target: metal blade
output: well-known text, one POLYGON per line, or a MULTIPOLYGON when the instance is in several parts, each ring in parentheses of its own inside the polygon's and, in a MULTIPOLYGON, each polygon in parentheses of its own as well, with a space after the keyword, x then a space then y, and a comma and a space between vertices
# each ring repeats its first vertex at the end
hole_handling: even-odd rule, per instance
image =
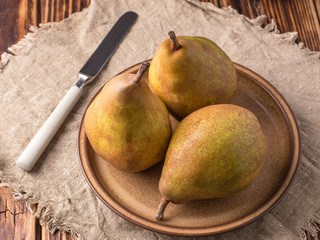
POLYGON ((101 70, 117 48, 132 26, 135 22, 138 16, 136 13, 129 11, 122 15, 109 32, 98 47, 85 64, 80 70, 80 74, 84 74, 90 78, 94 78, 101 70))

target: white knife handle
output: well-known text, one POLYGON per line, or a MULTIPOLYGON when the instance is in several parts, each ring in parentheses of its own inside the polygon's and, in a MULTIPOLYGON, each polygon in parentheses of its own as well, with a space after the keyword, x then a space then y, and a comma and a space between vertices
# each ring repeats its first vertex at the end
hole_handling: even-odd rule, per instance
POLYGON ((26 171, 30 171, 33 167, 43 152, 58 130, 72 109, 79 99, 82 93, 82 89, 76 86, 72 86, 60 102, 40 129, 20 156, 15 164, 26 171))

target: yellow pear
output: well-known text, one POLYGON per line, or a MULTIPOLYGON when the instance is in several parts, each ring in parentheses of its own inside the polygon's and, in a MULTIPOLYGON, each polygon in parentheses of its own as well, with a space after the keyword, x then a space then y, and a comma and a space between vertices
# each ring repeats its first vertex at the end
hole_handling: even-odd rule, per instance
POLYGON ((164 103, 156 96, 150 90, 145 80, 147 74, 144 74, 149 67, 149 63, 145 62, 141 66, 137 74, 122 74, 115 77, 108 82, 92 102, 85 113, 84 122, 85 131, 92 147, 96 153, 119 170, 130 172, 136 172, 144 170, 164 159, 166 151, 172 133, 168 111, 164 103))
POLYGON ((165 40, 158 48, 152 60, 149 72, 149 84, 152 91, 162 99, 170 111, 180 120, 196 110, 209 105, 216 104, 231 103, 236 87, 237 80, 236 71, 231 60, 222 49, 209 39, 203 37, 181 36, 176 36, 172 30, 169 34, 169 39, 165 40))
POLYGON ((156 218, 158 220, 162 219, 165 208, 169 202, 176 203, 182 203, 197 199, 224 198, 242 190, 251 184, 257 176, 265 162, 267 151, 267 144, 265 136, 255 115, 247 109, 235 105, 227 104, 218 104, 202 108, 194 112, 181 121, 173 135, 168 148, 159 184, 159 189, 162 197, 156 218))

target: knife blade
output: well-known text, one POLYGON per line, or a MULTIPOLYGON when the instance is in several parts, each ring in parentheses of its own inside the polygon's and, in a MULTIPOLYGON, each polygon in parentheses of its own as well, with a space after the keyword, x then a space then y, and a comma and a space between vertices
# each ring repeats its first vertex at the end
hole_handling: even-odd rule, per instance
POLYGON ((79 77, 75 85, 70 88, 57 106, 42 126, 16 161, 16 165, 26 171, 30 171, 33 167, 56 133, 79 99, 83 91, 83 87, 91 82, 99 73, 113 54, 121 42, 134 24, 138 16, 136 13, 129 11, 122 15, 115 24, 91 56, 84 65, 79 72, 79 77))
POLYGON ((119 19, 111 30, 88 60, 81 69, 80 73, 84 74, 89 77, 94 78, 100 71, 119 45, 121 41, 129 30, 131 25, 135 22, 137 18, 137 14, 133 12, 127 12, 119 18, 119 19))

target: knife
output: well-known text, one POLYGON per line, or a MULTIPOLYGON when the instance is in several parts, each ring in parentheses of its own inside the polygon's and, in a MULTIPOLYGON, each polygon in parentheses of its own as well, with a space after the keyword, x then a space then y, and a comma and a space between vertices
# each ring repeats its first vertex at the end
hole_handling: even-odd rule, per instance
POLYGON ((75 85, 71 87, 52 113, 33 138, 16 162, 16 165, 26 171, 30 171, 33 167, 56 133, 81 96, 84 86, 91 82, 98 74, 112 55, 135 22, 138 16, 136 13, 129 11, 122 15, 91 56, 81 69, 79 73, 79 78, 75 85))

